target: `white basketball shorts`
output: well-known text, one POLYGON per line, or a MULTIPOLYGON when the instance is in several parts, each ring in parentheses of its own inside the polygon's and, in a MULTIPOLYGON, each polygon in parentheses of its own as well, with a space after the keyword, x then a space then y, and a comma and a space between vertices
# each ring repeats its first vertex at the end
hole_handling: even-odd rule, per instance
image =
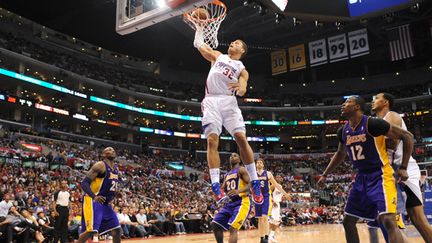
POLYGON ((276 225, 279 225, 281 221, 280 209, 280 205, 278 202, 277 205, 273 205, 272 211, 271 215, 269 219, 269 223, 276 225))
POLYGON ((216 96, 206 96, 201 104, 202 111, 203 113, 202 124, 205 136, 207 138, 209 134, 214 133, 219 136, 222 131, 222 125, 234 138, 234 134, 238 132, 242 132, 246 133, 245 125, 241 111, 237 104, 237 100, 235 96, 221 95, 216 96))
POLYGON ((405 186, 405 191, 407 195, 406 204, 406 208, 411 208, 413 207, 422 205, 422 195, 420 187, 420 176, 421 178, 420 171, 418 167, 419 166, 410 166, 410 164, 409 163, 407 171, 408 175, 408 180, 404 182, 405 186))

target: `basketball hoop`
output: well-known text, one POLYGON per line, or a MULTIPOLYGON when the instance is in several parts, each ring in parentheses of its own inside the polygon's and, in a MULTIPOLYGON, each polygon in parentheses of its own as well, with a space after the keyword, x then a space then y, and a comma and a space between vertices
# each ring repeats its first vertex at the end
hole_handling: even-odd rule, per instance
POLYGON ((214 0, 214 1, 207 4, 194 9, 192 11, 184 13, 184 21, 189 24, 190 27, 196 31, 202 33, 204 37, 204 42, 212 48, 214 49, 218 47, 218 41, 217 36, 220 25, 226 16, 227 9, 224 3, 223 3, 218 0, 214 0), (200 9, 206 10, 208 14, 208 18, 200 18, 192 13, 200 9))

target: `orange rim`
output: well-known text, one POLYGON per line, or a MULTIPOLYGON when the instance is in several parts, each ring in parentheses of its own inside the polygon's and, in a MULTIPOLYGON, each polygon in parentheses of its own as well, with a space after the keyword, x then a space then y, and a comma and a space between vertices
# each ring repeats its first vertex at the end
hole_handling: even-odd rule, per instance
POLYGON ((218 5, 223 8, 223 13, 216 17, 215 17, 208 19, 202 20, 194 18, 191 15, 195 10, 202 7, 203 6, 195 8, 192 11, 184 13, 184 18, 193 23, 196 22, 214 22, 219 20, 224 17, 225 17, 227 10, 227 8, 224 3, 218 0, 214 0, 213 2, 207 4, 207 5, 211 4, 218 5))

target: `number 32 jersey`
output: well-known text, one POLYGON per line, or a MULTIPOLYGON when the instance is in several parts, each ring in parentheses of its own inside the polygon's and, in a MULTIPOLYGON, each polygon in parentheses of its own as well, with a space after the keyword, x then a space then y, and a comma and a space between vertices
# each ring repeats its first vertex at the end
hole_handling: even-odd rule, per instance
POLYGON ((245 67, 240 60, 232 60, 229 56, 225 54, 218 55, 218 57, 209 72, 206 83, 206 95, 231 95, 233 94, 228 85, 230 83, 237 83, 239 78, 240 74, 245 67))
POLYGON ((370 172, 378 170, 389 163, 388 155, 386 150, 385 137, 390 128, 390 124, 382 119, 369 117, 370 116, 363 115, 361 121, 357 124, 351 124, 348 122, 338 130, 338 137, 340 142, 346 146, 346 151, 354 167, 360 171, 366 172, 370 172))
POLYGON ((112 168, 104 161, 105 166, 106 170, 105 171, 105 175, 102 177, 98 177, 93 181, 92 182, 90 186, 92 190, 93 193, 98 196, 102 196, 106 198, 105 204, 108 204, 115 197, 119 180, 118 172, 118 168, 117 164, 114 164, 112 168))

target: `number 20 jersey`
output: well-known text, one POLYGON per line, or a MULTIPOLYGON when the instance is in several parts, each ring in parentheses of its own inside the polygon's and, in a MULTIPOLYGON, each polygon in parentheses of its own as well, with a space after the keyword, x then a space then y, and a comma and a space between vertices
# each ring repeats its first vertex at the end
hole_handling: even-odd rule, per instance
POLYGON ((94 194, 97 195, 102 196, 106 198, 105 204, 108 204, 115 197, 118 184, 119 183, 118 168, 117 164, 115 164, 111 168, 104 160, 105 168, 106 168, 104 177, 98 177, 92 182, 90 186, 94 194))
POLYGON ((231 59, 228 55, 222 54, 218 56, 218 57, 209 72, 206 83, 206 95, 232 95, 232 91, 229 88, 228 83, 237 83, 239 78, 240 74, 245 67, 240 60, 235 60, 231 59))
POLYGON ((368 130, 368 125, 369 119, 374 119, 376 118, 371 118, 365 115, 364 114, 359 124, 353 129, 351 127, 348 121, 344 126, 342 132, 342 141, 346 147, 346 151, 354 167, 361 171, 369 171, 380 170, 381 168, 389 163, 385 142, 385 136, 382 135, 375 137, 370 134, 368 130))

